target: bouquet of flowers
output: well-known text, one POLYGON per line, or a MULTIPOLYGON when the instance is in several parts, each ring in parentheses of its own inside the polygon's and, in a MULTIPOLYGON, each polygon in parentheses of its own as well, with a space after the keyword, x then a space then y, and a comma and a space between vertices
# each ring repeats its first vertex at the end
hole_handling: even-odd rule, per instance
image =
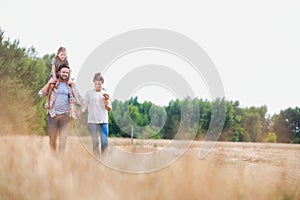
POLYGON ((109 102, 110 98, 110 96, 108 94, 104 93, 103 95, 103 99, 105 102, 109 102))
POLYGON ((102 100, 103 98, 103 100, 106 104, 105 105, 105 109, 109 111, 112 109, 107 106, 108 102, 109 104, 110 96, 108 94, 104 93, 103 96, 102 100))

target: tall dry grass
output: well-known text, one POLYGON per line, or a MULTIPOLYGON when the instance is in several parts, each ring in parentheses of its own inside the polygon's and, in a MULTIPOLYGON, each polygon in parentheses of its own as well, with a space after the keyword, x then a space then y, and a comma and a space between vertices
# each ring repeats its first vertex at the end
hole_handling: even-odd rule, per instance
MULTIPOLYGON (((91 157, 76 137, 69 137, 66 151, 64 155, 51 154, 48 144, 48 137, 28 136, 17 136, 13 137, 5 136, 0 138, 0 200, 13 199, 53 199, 57 200, 76 199, 177 199, 300 199, 300 172, 300 148, 296 145, 239 144, 227 143, 219 143, 205 159, 199 160, 197 156, 201 145, 195 143, 180 159, 170 166, 156 172, 145 174, 135 174, 123 173, 106 167, 91 157)), ((143 147, 136 144, 126 149, 136 150, 143 147)), ((153 141, 152 147, 160 147, 159 141, 153 141)), ((116 144, 121 145, 120 140, 116 144)), ((131 145, 125 142, 127 146, 131 145)))

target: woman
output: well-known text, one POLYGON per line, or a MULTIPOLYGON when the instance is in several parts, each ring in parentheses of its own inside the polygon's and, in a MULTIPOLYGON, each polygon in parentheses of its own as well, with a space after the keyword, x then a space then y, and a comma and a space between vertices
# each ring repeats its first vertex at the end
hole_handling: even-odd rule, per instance
POLYGON ((112 109, 112 108, 109 96, 104 88, 102 87, 104 82, 103 76, 99 73, 96 73, 93 80, 95 88, 86 92, 86 93, 82 109, 83 113, 88 107, 88 128, 92 136, 93 150, 94 155, 98 157, 100 156, 99 145, 99 137, 98 133, 100 133, 101 143, 101 154, 104 154, 108 147, 108 136, 109 132, 108 127, 108 114, 112 109))

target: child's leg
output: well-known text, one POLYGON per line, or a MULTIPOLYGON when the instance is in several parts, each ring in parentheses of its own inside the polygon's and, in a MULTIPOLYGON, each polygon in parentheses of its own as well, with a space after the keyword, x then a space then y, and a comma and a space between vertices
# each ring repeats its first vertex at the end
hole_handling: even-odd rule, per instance
POLYGON ((45 106, 46 108, 50 108, 50 104, 51 94, 53 90, 53 88, 54 88, 56 84, 54 83, 53 83, 49 85, 48 92, 47 100, 45 106))

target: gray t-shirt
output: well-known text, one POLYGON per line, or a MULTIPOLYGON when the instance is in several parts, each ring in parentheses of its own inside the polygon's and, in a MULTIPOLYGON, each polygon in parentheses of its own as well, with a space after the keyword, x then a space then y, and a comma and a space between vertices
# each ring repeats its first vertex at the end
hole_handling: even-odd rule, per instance
POLYGON ((71 91, 71 87, 65 82, 60 82, 58 85, 57 97, 56 98, 54 104, 54 106, 56 114, 61 114, 65 113, 70 112, 69 98, 69 94, 71 91))

